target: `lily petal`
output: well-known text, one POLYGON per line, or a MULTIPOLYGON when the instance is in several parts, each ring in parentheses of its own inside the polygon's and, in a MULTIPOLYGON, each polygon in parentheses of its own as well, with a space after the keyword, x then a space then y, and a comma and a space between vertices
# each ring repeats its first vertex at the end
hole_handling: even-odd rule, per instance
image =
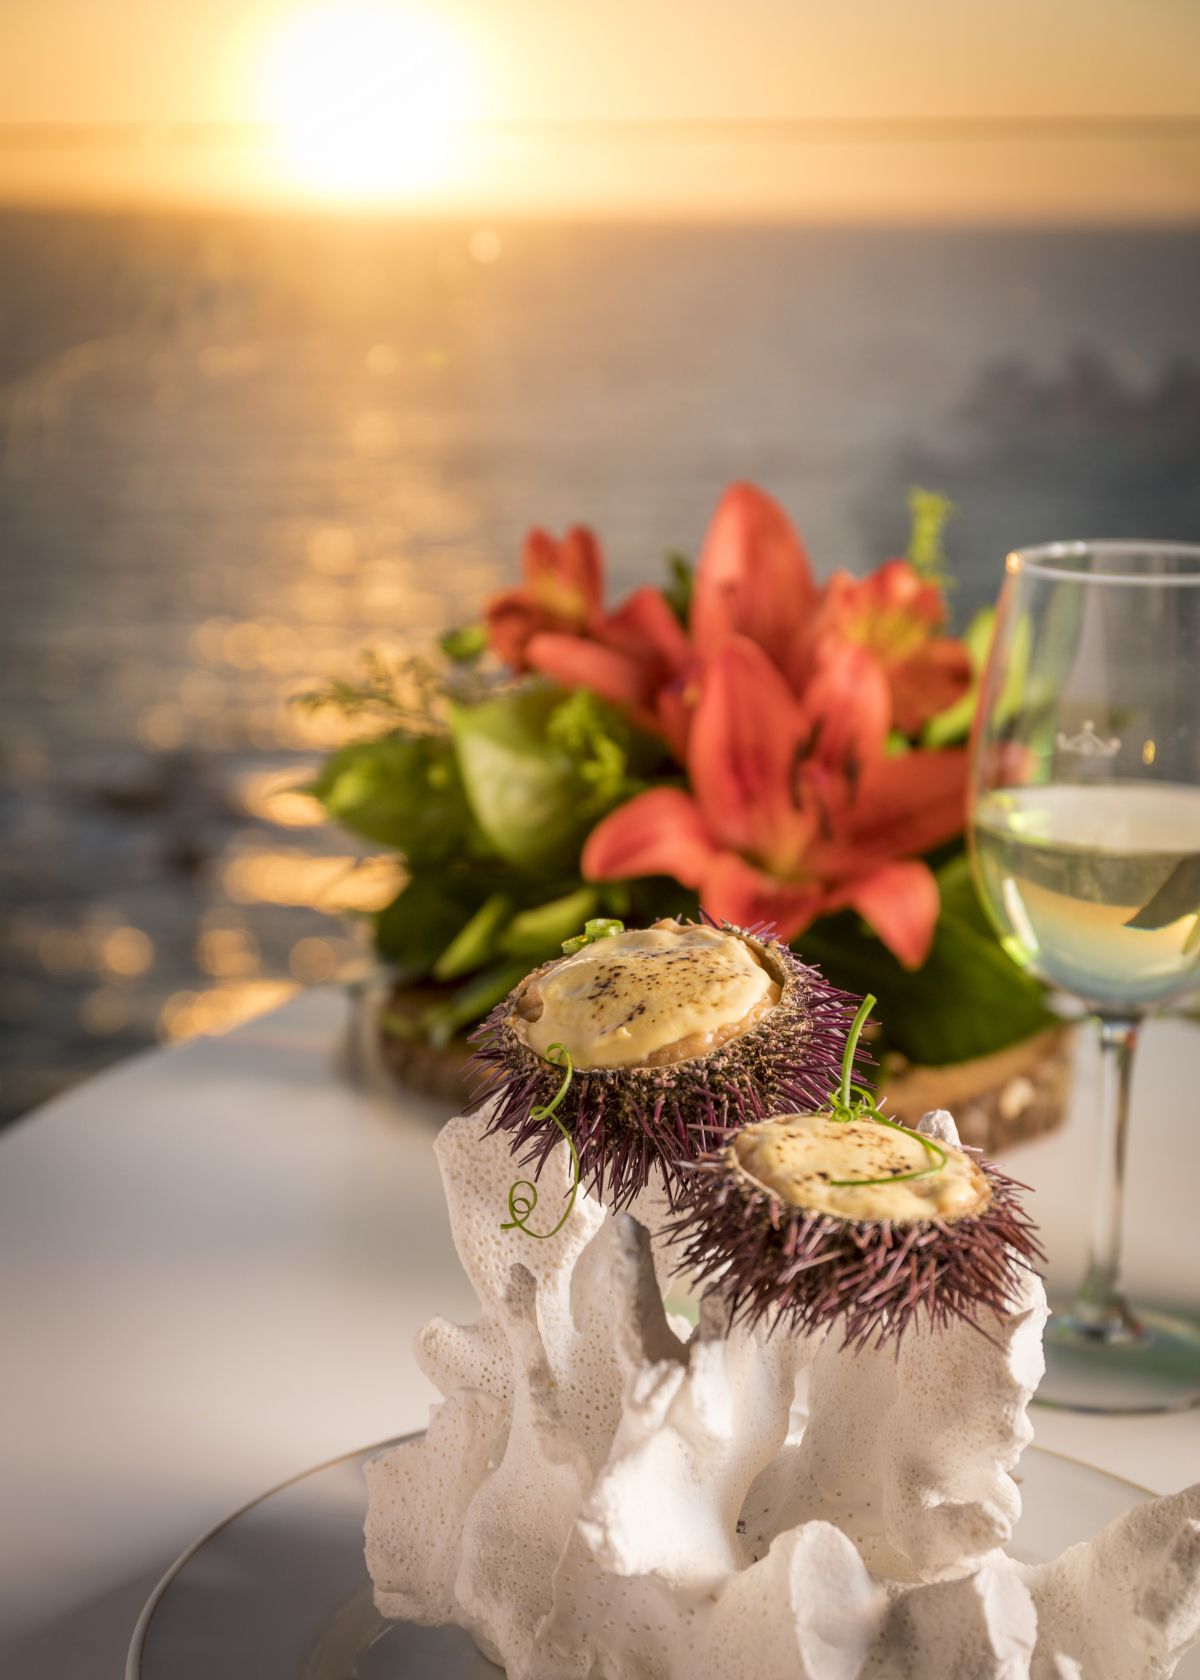
POLYGON ((929 953, 940 908, 940 898, 935 878, 926 865, 915 860, 886 863, 870 874, 850 883, 831 900, 830 907, 849 906, 857 910, 906 968, 915 969, 922 965, 929 953))
POLYGON ((892 716, 892 706, 887 676, 877 658, 866 648, 839 642, 823 649, 810 679, 803 691, 800 704, 801 726, 809 742, 808 752, 822 763, 842 769, 853 782, 863 765, 882 756, 892 716))
POLYGON ((586 687, 614 705, 632 707, 640 705, 646 697, 647 684, 643 667, 632 657, 585 638, 556 632, 542 632, 532 636, 524 650, 527 666, 566 688, 586 687))
POLYGON ((969 689, 973 677, 970 659, 964 644, 949 638, 940 637, 929 641, 917 654, 894 667, 891 673, 892 696, 895 726, 906 735, 916 735, 927 720, 955 704, 969 689))
POLYGON ((849 815, 849 839, 853 845, 875 850, 880 855, 895 857, 924 852, 960 834, 965 816, 968 758, 965 748, 909 752, 871 762, 865 770, 849 815))
POLYGON ((525 669, 535 670, 566 689, 588 688, 608 702, 628 712, 629 720, 639 729, 662 736, 678 761, 683 762, 692 714, 680 679, 670 679, 658 686, 656 666, 590 639, 554 632, 539 632, 531 637, 524 650, 525 669))
POLYGON ((744 927, 768 922, 782 939, 790 939, 807 928, 823 907, 823 893, 816 885, 798 885, 778 880, 732 852, 721 852, 713 860, 699 884, 701 904, 712 915, 744 927))
MULTIPOLYGON (((970 659, 962 643, 937 633, 946 618, 945 596, 937 584, 922 577, 908 560, 892 559, 861 580, 839 571, 825 583, 814 617, 809 653, 810 664, 832 645, 857 644, 874 654, 891 683, 894 726, 907 735, 916 735, 925 721, 966 693, 971 677, 970 659)), ((789 669, 794 682, 803 683, 808 666, 789 669)))
POLYGON ((681 670, 691 657, 691 649, 685 632, 676 615, 660 591, 650 586, 643 586, 637 589, 606 618, 599 632, 601 639, 615 648, 659 663, 665 673, 673 674, 681 670))
POLYGON ((944 622, 947 614, 945 597, 937 584, 921 576, 910 560, 895 557, 885 562, 859 584, 865 610, 881 619, 890 616, 914 620, 928 628, 935 628, 944 622))
POLYGON ((560 542, 539 527, 527 532, 522 551, 523 586, 498 593, 488 603, 485 614, 490 646, 503 661, 519 672, 532 668, 527 649, 531 638, 541 631, 574 632, 588 630, 600 619, 603 582, 603 562, 599 545, 591 532, 582 527, 572 527, 560 542))
POLYGON ((526 536, 522 557, 523 573, 527 584, 540 606, 548 613, 571 624, 585 625, 599 612, 603 593, 603 558, 596 536, 586 527, 572 526, 560 541, 540 528, 534 528, 526 536))
POLYGON ((627 879, 647 875, 669 875, 690 888, 699 886, 716 853, 695 800, 678 788, 656 788, 638 795, 606 816, 590 834, 583 848, 581 863, 583 876, 590 880, 627 879))
POLYGON ((688 762, 691 782, 711 835, 726 849, 755 854, 784 869, 792 842, 795 813, 791 789, 791 776, 798 734, 797 710, 789 685, 761 647, 742 635, 732 635, 706 668, 689 739, 688 762))
POLYGON ((662 688, 654 699, 652 727, 661 734, 677 760, 681 763, 685 762, 694 704, 689 700, 683 681, 678 679, 662 688))
POLYGON ((528 590, 520 587, 499 593, 488 602, 485 614, 489 645, 499 658, 519 672, 528 670, 527 651, 530 638, 549 621, 546 614, 534 603, 528 590))
POLYGON ((692 641, 703 660, 714 656, 732 634, 744 634, 764 649, 781 670, 787 670, 814 605, 816 592, 805 549, 780 505, 754 485, 739 483, 730 487, 722 497, 705 538, 698 565, 690 617, 692 641))

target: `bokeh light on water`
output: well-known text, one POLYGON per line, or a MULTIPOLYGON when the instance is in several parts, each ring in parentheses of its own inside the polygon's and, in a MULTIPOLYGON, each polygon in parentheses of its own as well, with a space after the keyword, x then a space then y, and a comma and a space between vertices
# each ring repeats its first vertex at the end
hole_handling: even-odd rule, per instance
POLYGON ((360 917, 396 890, 395 863, 372 864, 321 827, 319 810, 301 791, 320 753, 348 735, 337 716, 300 712, 291 698, 331 674, 349 675, 364 644, 399 654, 471 611, 505 573, 500 545, 487 544, 477 473, 461 471, 464 398, 445 345, 451 300, 429 241, 385 256, 396 282, 347 250, 331 265, 312 247, 294 269, 285 250, 243 225, 49 216, 0 218, 10 284, 0 316, 0 530, 4 796, 0 968, 5 998, 0 1113, 15 1114, 77 1076, 141 1044, 224 1030, 296 988, 339 978, 366 960, 360 917))

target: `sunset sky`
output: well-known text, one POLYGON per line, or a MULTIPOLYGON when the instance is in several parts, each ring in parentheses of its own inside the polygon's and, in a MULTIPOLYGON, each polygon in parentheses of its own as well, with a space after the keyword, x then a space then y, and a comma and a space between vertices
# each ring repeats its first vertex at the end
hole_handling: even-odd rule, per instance
POLYGON ((357 206, 662 213, 1190 218, 1200 214, 1200 9, 1190 0, 855 0, 836 6, 799 0, 442 0, 425 5, 396 0, 0 0, 0 198, 216 200, 357 206))

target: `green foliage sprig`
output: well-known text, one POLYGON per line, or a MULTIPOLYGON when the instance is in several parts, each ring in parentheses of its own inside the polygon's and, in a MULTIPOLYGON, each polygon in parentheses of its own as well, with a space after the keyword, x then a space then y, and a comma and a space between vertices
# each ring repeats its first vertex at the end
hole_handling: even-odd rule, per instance
POLYGON ((695 570, 689 559, 678 551, 670 551, 665 558, 670 581, 663 588, 663 595, 681 624, 686 628, 689 620, 695 583, 695 570))
POLYGON ((591 787, 589 809, 608 809, 637 792, 641 784, 630 775, 631 730, 617 714, 585 688, 569 693, 551 712, 546 723, 547 744, 561 749, 573 758, 579 777, 591 787))
POLYGON ((377 713, 394 725, 424 733, 439 727, 440 679, 431 661, 416 655, 390 660, 377 649, 366 649, 359 655, 357 679, 332 678, 317 687, 294 696, 292 703, 307 713, 332 709, 351 719, 377 713))
POLYGON ((458 664, 472 664, 482 658, 488 648, 488 637, 486 625, 480 622, 458 627, 444 632, 439 639, 439 646, 446 657, 458 664))
POLYGON ((624 922, 615 918, 590 918, 586 921, 583 933, 562 941, 562 949, 565 954, 571 955, 583 949, 586 945, 612 937, 624 931, 624 922))
POLYGON ((576 1147, 569 1131, 558 1117, 556 1112, 566 1095, 573 1077, 572 1057, 563 1044, 556 1042, 548 1047, 544 1057, 554 1065, 565 1067, 564 1077, 554 1097, 544 1104, 531 1108, 530 1117, 535 1120, 551 1118, 569 1147, 572 1169, 572 1181, 565 1209, 556 1225, 548 1232, 531 1231, 527 1223, 537 1204, 539 1192, 531 1180, 517 1180, 510 1187, 508 1194, 509 1220, 500 1225, 502 1231, 517 1229, 538 1240, 548 1240, 563 1228, 573 1209, 580 1181, 580 1167, 576 1147))
POLYGON ((844 1051, 840 1087, 830 1095, 830 1114, 834 1120, 843 1124, 861 1120, 869 1120, 917 1141, 932 1159, 932 1164, 920 1169, 887 1176, 829 1181, 832 1187, 859 1187, 908 1182, 934 1175, 945 1167, 948 1158, 945 1150, 932 1139, 884 1115, 873 1094, 867 1089, 852 1082, 854 1056, 863 1027, 877 1000, 869 993, 860 1006, 849 1033, 844 1051))
POLYGON ((908 489, 907 500, 911 523, 907 557, 915 569, 926 581, 935 582, 944 593, 953 586, 943 545, 943 536, 946 525, 957 510, 956 505, 946 495, 915 485, 908 489))

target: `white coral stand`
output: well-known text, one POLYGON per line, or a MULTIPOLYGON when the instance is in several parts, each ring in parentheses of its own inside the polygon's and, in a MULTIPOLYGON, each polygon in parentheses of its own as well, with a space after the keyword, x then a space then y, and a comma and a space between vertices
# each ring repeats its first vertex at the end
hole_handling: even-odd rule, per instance
MULTIPOLYGON (((507 1145, 476 1117, 450 1120, 437 1141, 453 1234, 481 1310, 465 1328, 435 1318, 418 1339, 419 1360, 444 1397, 425 1439, 403 1444, 368 1464, 367 1559, 382 1612, 397 1619, 459 1623, 516 1680, 690 1680, 696 1673, 725 1680, 906 1680, 911 1677, 1048 1680, 1077 1673, 1100 1680, 1162 1680, 1200 1635, 1200 1486, 1140 1508, 1044 1567, 1024 1566, 1004 1554, 1021 1505, 1012 1472, 1032 1435, 1026 1408, 1043 1370, 1044 1287, 1029 1275, 1013 1312, 987 1320, 990 1339, 961 1324, 933 1336, 912 1330, 898 1349, 845 1351, 835 1330, 806 1337, 729 1327, 719 1300, 709 1295, 686 1342, 663 1310, 647 1226, 580 1196, 562 1232, 543 1241, 497 1226, 498 1196, 513 1170, 507 1145)), ((570 1182, 565 1145, 550 1158, 540 1184, 546 1206, 557 1207, 570 1182)), ((957 1142, 946 1115, 939 1134, 957 1142)))
MULTIPOLYGON (((455 1258, 432 1141, 445 1109, 355 1089, 334 1057, 348 1018, 343 995, 318 990, 227 1036, 132 1060, 56 1101, 0 1137, 0 1675, 30 1680, 117 1680, 140 1606, 172 1558, 229 1511, 304 1468, 424 1425, 437 1391, 412 1361, 411 1341, 432 1313, 463 1324, 478 1316, 478 1297, 455 1258)), ((1147 1030, 1138 1076, 1129 1187, 1131 1283, 1138 1298, 1186 1308, 1200 1303, 1200 1132, 1192 1093, 1200 1090, 1200 1031, 1158 1022, 1147 1030)), ((1200 1479, 1200 1413, 1137 1420, 1034 1414, 1038 1442, 1165 1493, 1200 1479)), ((1070 1128, 1011 1157, 1008 1166, 1039 1188, 1033 1204, 1069 1283, 1084 1240, 1092 1143, 1085 1063, 1070 1128)), ((982 1616, 1012 1588, 1002 1583, 977 1602, 982 1616)))

